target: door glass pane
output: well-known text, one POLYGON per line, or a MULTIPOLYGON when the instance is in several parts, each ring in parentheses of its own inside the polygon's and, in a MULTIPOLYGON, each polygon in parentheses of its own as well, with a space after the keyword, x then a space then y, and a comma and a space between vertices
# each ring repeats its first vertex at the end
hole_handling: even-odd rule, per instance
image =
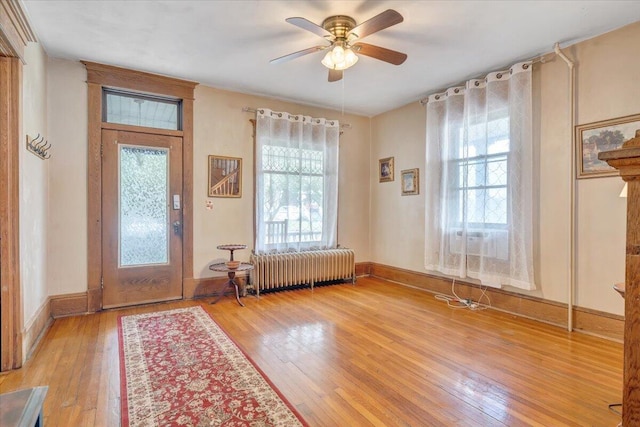
POLYGON ((120 266, 128 266, 152 264, 162 264, 168 262, 168 195, 169 191, 168 184, 168 149, 120 145, 119 156, 119 211, 120 221, 119 252, 120 266))
POLYGON ((105 122, 130 125, 164 129, 176 130, 180 129, 180 101, 176 100, 155 98, 139 95, 116 92, 105 90, 104 94, 105 98, 105 122))

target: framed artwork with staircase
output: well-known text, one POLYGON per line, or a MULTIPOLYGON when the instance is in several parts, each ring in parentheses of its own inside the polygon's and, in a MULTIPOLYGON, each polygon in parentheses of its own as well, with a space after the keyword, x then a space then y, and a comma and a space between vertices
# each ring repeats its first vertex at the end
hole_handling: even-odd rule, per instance
POLYGON ((233 197, 240 198, 242 195, 242 158, 208 155, 208 197, 233 197))

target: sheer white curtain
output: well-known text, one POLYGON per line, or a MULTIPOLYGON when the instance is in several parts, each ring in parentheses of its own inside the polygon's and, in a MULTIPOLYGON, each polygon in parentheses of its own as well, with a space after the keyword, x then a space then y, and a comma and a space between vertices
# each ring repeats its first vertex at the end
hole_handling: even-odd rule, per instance
POLYGON ((508 285, 526 289, 536 289, 533 275, 532 176, 532 138, 531 63, 519 63, 506 71, 490 73, 485 79, 468 81, 465 86, 452 88, 443 93, 431 95, 427 102, 426 175, 426 209, 425 268, 461 278, 470 277, 480 280, 483 285, 498 287, 508 285))
POLYGON ((335 248, 337 243, 337 230, 339 121, 274 111, 264 108, 258 108, 256 118, 256 200, 255 213, 256 235, 255 248, 257 252, 277 252, 298 251, 319 248, 335 248))

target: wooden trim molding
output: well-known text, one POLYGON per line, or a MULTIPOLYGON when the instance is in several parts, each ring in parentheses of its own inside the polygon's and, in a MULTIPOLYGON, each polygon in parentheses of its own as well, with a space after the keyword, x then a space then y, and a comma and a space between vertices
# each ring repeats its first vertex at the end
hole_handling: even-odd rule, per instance
POLYGON ((182 196, 183 200, 182 221, 183 226, 182 230, 183 244, 183 278, 193 278, 194 273, 193 268, 193 249, 194 245, 193 236, 193 209, 194 205, 193 190, 194 163, 193 156, 194 145, 193 138, 194 121, 193 120, 194 107, 193 95, 189 98, 183 98, 183 192, 182 196))
MULTIPOLYGON (((567 304, 552 301, 500 289, 488 288, 485 293, 490 299, 492 308, 509 313, 566 328, 567 318, 567 304)), ((433 275, 375 263, 371 263, 370 275, 376 277, 421 289, 434 293, 451 294, 451 279, 433 275)), ((579 307, 574 307, 574 330, 600 336, 622 342, 624 326, 624 317, 579 307)), ((462 281, 456 280, 456 294, 461 298, 467 298, 478 301, 483 292, 478 285, 462 281)))
POLYGON ((52 323, 52 320, 50 306, 50 298, 49 297, 37 311, 36 314, 32 319, 29 324, 25 326, 23 333, 23 348, 24 352, 27 356, 25 360, 29 358, 40 340, 52 323))
POLYGON ((100 128, 105 129, 137 133, 154 134, 160 135, 169 136, 183 137, 183 130, 174 130, 154 128, 139 126, 121 124, 102 122, 100 128))
POLYGON ((34 33, 30 26, 27 18, 18 0, 0 0, 0 56, 17 57, 24 61, 24 48, 28 42, 33 42, 37 41, 34 33))
POLYGON ((88 284, 88 302, 87 311, 93 312, 101 309, 102 305, 102 221, 101 206, 102 184, 101 156, 102 88, 99 84, 88 83, 88 201, 88 284))
POLYGON ((38 310, 33 318, 28 325, 26 325, 22 334, 23 351, 27 356, 26 360, 33 353, 39 342, 51 325, 55 318, 86 314, 88 296, 86 292, 81 293, 58 295, 49 297, 38 310))
MULTIPOLYGON (((183 233, 183 296, 186 282, 193 278, 193 110, 194 88, 198 83, 139 71, 131 70, 82 60, 87 70, 88 98, 88 262, 87 311, 94 312, 102 309, 102 211, 101 206, 102 194, 101 179, 102 173, 101 150, 101 128, 114 128, 113 124, 102 123, 102 87, 118 88, 157 95, 174 97, 182 100, 182 110, 183 128, 180 132, 182 137, 183 151, 182 215, 183 233)), ((152 132, 175 136, 176 130, 163 133, 157 129, 152 132)), ((136 130, 143 131, 140 127, 136 130)))
POLYGON ((22 100, 21 96, 22 84, 22 63, 24 59, 24 48, 29 41, 37 41, 19 0, 0 0, 0 321, 0 371, 19 368, 23 361, 23 346, 21 293, 19 249, 19 156, 22 100))
MULTIPOLYGON (((185 279, 183 283, 183 299, 191 299, 214 296, 216 292, 220 291, 228 280, 227 276, 222 276, 218 277, 198 278, 185 279)), ((241 287, 246 286, 248 276, 244 275, 238 274, 235 279, 241 287)))
POLYGON ((113 66, 86 61, 81 61, 85 66, 87 70, 87 83, 94 83, 102 86, 126 89, 134 91, 143 92, 183 99, 193 99, 194 88, 199 83, 150 73, 122 68, 113 66))
POLYGON ((593 335, 611 339, 621 343, 624 341, 624 328, 625 320, 624 316, 615 315, 591 309, 574 306, 574 313, 573 326, 575 330, 593 335))
POLYGON ((89 297, 87 292, 80 292, 82 293, 67 294, 52 296, 50 298, 50 313, 51 317, 56 318, 82 314, 87 313, 88 301, 89 297))
POLYGON ((0 314, 1 318, 0 337, 0 370, 4 371, 20 367, 22 363, 22 315, 20 273, 19 240, 19 154, 21 121, 20 123, 21 111, 22 64, 18 58, 0 57, 0 314))
POLYGON ((361 263, 356 263, 355 267, 356 277, 367 276, 371 275, 371 271, 373 264, 374 263, 368 262, 359 262, 361 263))

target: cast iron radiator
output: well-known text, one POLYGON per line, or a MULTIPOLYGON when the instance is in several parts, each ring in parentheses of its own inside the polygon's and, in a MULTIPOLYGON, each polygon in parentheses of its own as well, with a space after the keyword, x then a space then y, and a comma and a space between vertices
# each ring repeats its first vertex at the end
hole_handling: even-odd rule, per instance
POLYGON ((355 255, 352 249, 340 248, 336 249, 319 250, 289 253, 265 254, 252 254, 249 261, 255 266, 250 275, 251 283, 259 296, 260 291, 282 289, 303 285, 310 285, 312 289, 315 283, 350 279, 355 284, 355 255))

